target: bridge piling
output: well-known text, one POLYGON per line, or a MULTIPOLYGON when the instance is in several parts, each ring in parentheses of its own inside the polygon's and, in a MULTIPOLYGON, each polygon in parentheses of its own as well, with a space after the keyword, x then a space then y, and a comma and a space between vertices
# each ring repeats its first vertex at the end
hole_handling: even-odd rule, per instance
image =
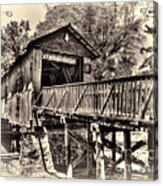
POLYGON ((68 131, 68 122, 67 124, 66 120, 64 116, 63 118, 61 118, 62 123, 63 121, 64 127, 64 135, 65 151, 65 162, 67 170, 67 174, 68 178, 72 178, 73 174, 72 171, 73 173, 72 169, 71 154, 71 145, 69 136, 68 131))
POLYGON ((103 137, 103 133, 101 129, 100 131, 100 124, 96 123, 92 123, 92 130, 93 136, 93 140, 95 143, 95 154, 94 158, 95 156, 96 166, 96 178, 99 179, 105 179, 105 170, 104 153, 104 146, 102 141, 103 137))
MULTIPOLYGON (((90 177, 92 173, 93 159, 92 153, 90 149, 88 149, 87 152, 87 166, 88 174, 90 177)), ((91 144, 92 142, 92 138, 91 127, 90 123, 87 123, 87 136, 88 144, 91 144)))
POLYGON ((125 163, 124 174, 124 179, 130 180, 131 178, 131 137, 130 130, 125 130, 124 133, 124 149, 125 155, 124 159, 125 163))
POLYGON ((149 152, 148 156, 149 172, 149 179, 154 180, 156 175, 155 176, 155 172, 157 165, 157 145, 156 128, 154 127, 150 128, 148 130, 148 152, 149 152))

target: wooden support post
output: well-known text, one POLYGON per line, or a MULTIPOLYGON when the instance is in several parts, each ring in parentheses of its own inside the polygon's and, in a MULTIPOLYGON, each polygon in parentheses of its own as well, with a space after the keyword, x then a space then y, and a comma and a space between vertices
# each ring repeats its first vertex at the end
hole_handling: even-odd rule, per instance
MULTIPOLYGON (((112 142, 113 146, 112 151, 112 161, 115 162, 116 162, 116 131, 112 131, 112 142)), ((112 169, 113 173, 115 170, 115 166, 113 166, 112 169)))
POLYGON ((131 152, 132 154, 131 149, 131 139, 130 132, 129 130, 125 130, 124 133, 124 145, 125 159, 124 157, 125 162, 124 177, 124 179, 130 180, 131 178, 131 154, 132 156, 131 152))
POLYGON ((100 124, 96 123, 93 123, 92 126, 93 137, 93 141, 95 141, 95 156, 94 156, 96 163, 96 179, 105 179, 105 171, 104 156, 104 146, 102 142, 102 134, 100 130, 100 124))
POLYGON ((156 129, 154 126, 153 128, 149 128, 148 131, 148 150, 149 154, 148 156, 149 172, 149 179, 154 180, 157 178, 157 142, 156 129))
POLYGON ((65 149, 65 154, 66 158, 65 156, 66 162, 65 161, 66 165, 67 171, 67 176, 68 178, 72 178, 72 169, 71 154, 71 146, 69 137, 68 132, 68 124, 66 122, 65 118, 63 117, 62 116, 61 121, 64 125, 64 133, 65 149))
POLYGON ((112 141, 114 148, 112 150, 112 159, 115 163, 116 159, 116 149, 115 151, 116 144, 116 131, 113 131, 112 134, 112 141))
MULTIPOLYGON (((87 149, 87 167, 89 178, 92 174, 92 165, 93 167, 92 162, 93 164, 92 160, 93 160, 91 149, 87 149)), ((92 141, 91 127, 90 123, 87 123, 87 139, 89 145, 92 141)))

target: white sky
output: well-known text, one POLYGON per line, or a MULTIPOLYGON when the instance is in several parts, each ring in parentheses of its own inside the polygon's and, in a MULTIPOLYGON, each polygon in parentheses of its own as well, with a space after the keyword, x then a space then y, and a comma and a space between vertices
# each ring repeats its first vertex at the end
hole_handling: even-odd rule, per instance
MULTIPOLYGON (((46 8, 45 4, 18 4, 12 5, 7 4, 9 5, 1 5, 1 27, 5 26, 8 23, 12 20, 14 20, 19 21, 23 19, 25 20, 29 20, 30 24, 32 34, 33 33, 35 29, 37 23, 38 24, 42 19, 43 21, 46 12, 46 8), (5 13, 7 11, 11 11, 13 12, 13 16, 11 17, 7 17, 5 13)), ((139 4, 135 10, 134 9, 135 15, 140 15, 140 7, 147 7, 149 6, 149 2, 147 3, 146 1, 145 3, 140 1, 139 4)), ((54 3, 57 4, 59 3, 54 3)), ((51 5, 53 4, 48 4, 51 5)))
POLYGON ((31 29, 32 34, 33 33, 35 29, 37 23, 38 24, 42 19, 43 21, 46 11, 46 6, 43 4, 18 4, 20 5, 16 4, 18 5, 2 5, 1 8, 1 27, 5 26, 9 22, 14 20, 19 21, 23 19, 25 20, 29 20, 31 29), (11 17, 7 17, 5 13, 7 11, 11 11, 13 12, 13 16, 11 17))

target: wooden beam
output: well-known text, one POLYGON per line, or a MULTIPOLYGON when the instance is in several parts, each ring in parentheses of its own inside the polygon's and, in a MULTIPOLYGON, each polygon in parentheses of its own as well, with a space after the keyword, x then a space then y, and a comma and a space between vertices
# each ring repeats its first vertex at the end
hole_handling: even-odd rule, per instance
POLYGON ((65 154, 66 158, 65 156, 67 171, 67 176, 68 178, 72 178, 72 169, 71 154, 71 145, 69 136, 68 131, 68 125, 65 121, 64 126, 64 135, 65 149, 65 154))
POLYGON ((124 179, 129 180, 131 180, 131 137, 130 132, 131 131, 127 130, 125 131, 124 132, 124 150, 125 154, 124 158, 125 162, 124 175, 124 179))
POLYGON ((68 83, 72 83, 72 78, 67 68, 65 67, 63 67, 63 71, 62 69, 64 75, 67 82, 68 83))
POLYGON ((100 124, 96 123, 91 124, 92 126, 92 130, 93 140, 95 140, 95 153, 96 169, 96 178, 99 179, 105 179, 105 171, 104 156, 104 148, 102 140, 103 139, 103 135, 101 131, 100 130, 100 124))
POLYGON ((34 105, 37 105, 38 101, 40 100, 43 95, 43 94, 42 90, 37 97, 34 103, 34 105))
POLYGON ((113 131, 112 134, 112 142, 113 146, 112 151, 112 161, 114 161, 115 163, 116 159, 116 149, 115 151, 116 145, 116 131, 113 131))
POLYGON ((144 96, 146 96, 146 99, 144 105, 142 109, 140 118, 144 118, 145 117, 145 113, 147 109, 149 103, 152 95, 153 93, 153 80, 150 87, 149 94, 144 96))
POLYGON ((47 107, 48 106, 52 99, 55 93, 55 91, 54 91, 48 101, 46 105, 44 106, 47 107))
POLYGON ((75 168, 86 158, 87 152, 88 151, 84 150, 83 153, 78 156, 72 163, 73 170, 75 168))
POLYGON ((82 91, 78 100, 73 110, 74 113, 77 109, 86 91, 88 86, 85 86, 85 87, 82 91))
POLYGON ((104 114, 103 113, 108 102, 111 96, 114 89, 114 85, 112 85, 111 89, 108 93, 105 100, 101 110, 100 113, 100 114, 104 114))
MULTIPOLYGON (((134 144, 131 148, 131 152, 133 153, 134 152, 143 146, 146 145, 146 142, 145 142, 142 140, 134 144)), ((125 156, 125 152, 123 151, 121 154, 123 155, 115 162, 115 166, 122 162, 124 160, 125 156)), ((142 160, 140 163, 140 160, 139 160, 134 157, 133 156, 132 154, 132 156, 133 158, 131 158, 133 162, 137 162, 137 164, 144 165, 145 164, 142 160)), ((120 154, 120 151, 116 151, 119 152, 120 154)))
POLYGON ((70 137, 74 140, 81 144, 81 145, 87 149, 92 150, 90 151, 95 152, 93 145, 90 144, 92 143, 89 143, 81 137, 80 136, 75 134, 70 130, 68 130, 69 134, 70 137))
POLYGON ((68 91, 67 90, 66 88, 65 90, 62 97, 61 98, 55 109, 57 111, 61 104, 64 98, 68 91))
POLYGON ((156 133, 157 129, 156 131, 156 127, 152 127, 154 128, 150 128, 148 131, 148 150, 149 154, 148 157, 149 173, 149 179, 153 180, 157 179, 158 175, 158 171, 157 166, 158 168, 158 149, 157 151, 158 147, 158 139, 157 139, 158 137, 156 133))
POLYGON ((123 152, 122 148, 116 144, 114 143, 112 142, 114 141, 110 141, 107 139, 103 138, 103 142, 104 146, 108 148, 109 149, 114 149, 116 153, 117 152, 120 154, 124 153, 123 152))
MULTIPOLYGON (((87 150, 87 168, 89 176, 90 177, 92 173, 93 161, 93 154, 91 150, 90 149, 89 147, 87 150)), ((91 144, 92 140, 92 138, 91 127, 89 123, 87 123, 87 136, 88 144, 91 144)))

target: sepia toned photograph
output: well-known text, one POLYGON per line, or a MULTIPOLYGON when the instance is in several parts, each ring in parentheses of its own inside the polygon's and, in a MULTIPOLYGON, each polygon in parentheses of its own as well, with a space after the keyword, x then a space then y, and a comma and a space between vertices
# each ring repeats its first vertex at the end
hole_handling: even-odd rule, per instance
POLYGON ((158 176, 158 71, 157 63, 158 49, 158 36, 157 3, 152 1, 126 1, 122 2, 61 3, 47 4, 27 4, 1 5, 1 137, 1 177, 32 177, 62 179, 87 179, 110 180, 156 180, 158 176))

